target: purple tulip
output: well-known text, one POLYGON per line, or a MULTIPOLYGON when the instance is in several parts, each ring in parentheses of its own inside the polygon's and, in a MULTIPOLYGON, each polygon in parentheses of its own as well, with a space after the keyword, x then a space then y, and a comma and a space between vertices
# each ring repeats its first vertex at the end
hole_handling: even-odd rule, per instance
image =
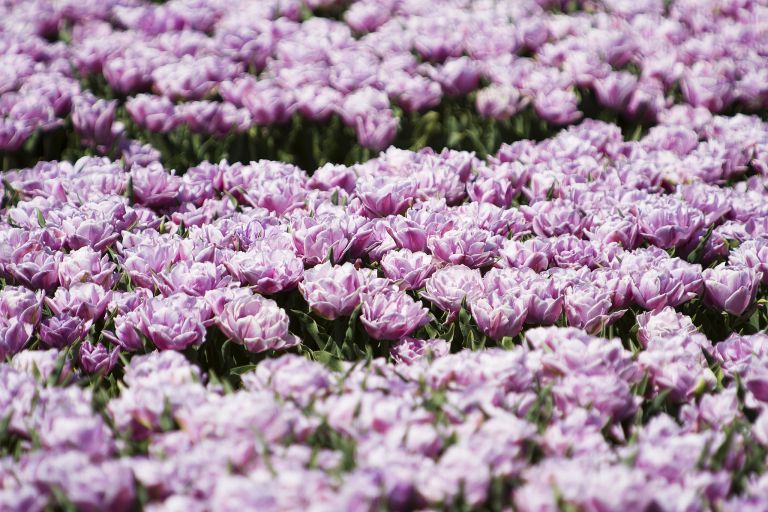
POLYGON ((481 331, 494 340, 498 340, 504 337, 513 337, 520 333, 527 316, 530 302, 528 296, 520 296, 513 293, 502 294, 499 290, 486 290, 486 294, 473 300, 470 304, 470 310, 473 318, 481 331))
POLYGON ((450 346, 447 341, 440 339, 423 340, 411 338, 403 338, 392 346, 390 353, 394 361, 399 364, 410 365, 421 359, 426 357, 432 359, 440 358, 446 355, 450 352, 450 346))
POLYGON ((598 101, 603 106, 615 110, 622 110, 637 86, 638 81, 636 77, 628 72, 615 72, 610 74, 603 78, 599 78, 594 81, 593 85, 598 101))
POLYGON ((534 108, 538 116, 549 123, 556 125, 564 125, 572 123, 576 121, 582 117, 582 113, 578 109, 578 100, 574 92, 569 90, 555 89, 550 91, 539 93, 534 99, 534 108))
POLYGON ((531 206, 524 209, 524 213, 531 218, 531 225, 534 232, 541 237, 552 237, 567 234, 580 235, 586 224, 586 220, 575 205, 567 201, 556 200, 558 201, 542 201, 535 203, 531 206))
POLYGON ((533 238, 522 242, 515 240, 504 240, 500 253, 500 259, 497 265, 501 267, 518 268, 528 267, 537 272, 542 272, 549 267, 551 250, 550 243, 545 239, 533 238))
POLYGON ((34 127, 25 122, 4 118, 0 118, 0 150, 11 152, 18 151, 32 135, 34 131, 34 127))
POLYGON ((89 282, 78 282, 68 288, 58 288, 53 297, 46 298, 46 304, 57 316, 76 316, 86 321, 99 320, 103 315, 111 299, 112 292, 96 284, 89 282))
POLYGON ((612 215, 611 217, 592 222, 592 226, 585 232, 590 239, 599 241, 605 244, 612 243, 617 243, 627 250, 634 250, 639 244, 639 230, 637 219, 631 216, 626 215, 612 215))
POLYGON ((133 352, 141 350, 144 346, 140 329, 141 323, 141 319, 139 315, 139 311, 131 311, 124 314, 117 315, 114 319, 114 332, 103 331, 106 338, 110 340, 113 344, 117 345, 123 350, 129 352, 133 352))
POLYGON ((343 99, 343 94, 332 87, 308 85, 296 90, 297 109, 303 116, 312 121, 319 122, 326 122, 334 114, 336 107, 342 103, 343 99))
POLYGON ((477 88, 480 78, 480 74, 474 62, 466 57, 461 57, 447 62, 435 72, 433 78, 439 82, 447 95, 453 96, 464 95, 477 88))
POLYGON ((507 85, 498 85, 494 84, 478 91, 475 104, 477 112, 484 117, 500 120, 508 119, 517 114, 527 107, 530 101, 529 99, 521 94, 520 90, 513 86, 507 85))
POLYGON ((110 352, 105 346, 100 344, 94 345, 87 341, 80 346, 79 353, 79 359, 80 365, 86 373, 96 375, 104 376, 110 373, 118 362, 119 348, 115 348, 110 352))
POLYGON ((261 80, 255 83, 251 83, 244 89, 241 98, 242 104, 250 113, 255 124, 262 125, 267 125, 284 123, 289 120, 295 108, 295 99, 291 91, 277 85, 270 80, 261 80))
POLYGON ((179 292, 190 296, 201 297, 211 290, 228 285, 230 280, 222 266, 218 266, 211 262, 194 262, 180 261, 167 270, 154 275, 155 286, 167 297, 179 292))
POLYGON ((365 247, 372 233, 371 227, 366 219, 360 216, 352 215, 343 216, 334 214, 325 214, 314 217, 301 217, 291 226, 291 232, 296 250, 296 254, 302 257, 305 263, 311 265, 326 261, 330 258, 334 262, 340 262, 348 254, 355 256, 358 251, 365 247))
POLYGON ((596 334, 607 325, 621 317, 625 311, 619 311, 611 312, 612 304, 609 293, 592 286, 579 286, 567 289, 564 296, 564 308, 569 325, 584 329, 589 334, 596 334))
POLYGON ((398 284, 404 290, 414 290, 423 287, 425 282, 436 269, 436 265, 432 256, 422 252, 413 252, 407 249, 400 249, 402 250, 388 252, 381 260, 381 267, 386 277, 398 284))
POLYGON ((246 252, 235 252, 225 264, 231 274, 242 283, 246 283, 253 286, 256 292, 266 294, 273 294, 294 287, 302 278, 304 271, 304 265, 291 249, 270 249, 266 247, 252 247, 246 252))
POLYGON ((165 268, 171 266, 178 254, 178 247, 171 244, 163 244, 145 243, 123 250, 123 260, 120 265, 127 273, 134 285, 146 288, 154 288, 154 282, 151 275, 162 272, 165 268))
POLYGON ((439 235, 429 235, 427 241, 427 245, 435 258, 444 262, 456 265, 465 265, 472 268, 478 268, 491 265, 497 257, 502 240, 502 236, 494 235, 485 229, 451 229, 439 235))
POLYGON ((361 2, 350 7, 344 14, 344 21, 354 30, 358 32, 372 32, 389 20, 392 15, 394 5, 390 2, 384 2, 380 3, 374 2, 361 2))
POLYGON ((686 300, 684 286, 682 282, 675 278, 671 273, 653 269, 643 273, 632 285, 632 294, 635 301, 643 308, 650 311, 658 311, 668 306, 675 307, 686 300))
POLYGON ((158 164, 151 164, 147 167, 134 167, 131 171, 131 176, 134 198, 138 203, 151 208, 159 208, 176 204, 177 200, 182 184, 181 178, 167 172, 158 164))
POLYGON ((159 59, 154 56, 137 54, 132 55, 127 52, 123 55, 119 55, 110 56, 104 64, 103 69, 103 74, 109 85, 116 91, 126 94, 147 90, 152 85, 151 74, 159 59))
POLYGON ((35 292, 23 287, 5 286, 0 292, 0 316, 7 318, 14 318, 33 327, 39 325, 42 315, 42 310, 44 295, 41 291, 35 292))
POLYGON ((366 176, 357 180, 355 192, 367 210, 375 217, 383 217, 402 214, 414 201, 418 197, 417 183, 412 179, 396 177, 366 176))
POLYGON ((361 116, 355 118, 354 128, 360 145, 374 151, 380 151, 388 147, 395 137, 399 125, 399 121, 389 109, 384 110, 380 110, 361 116))
POLYGON ((226 305, 217 320, 217 324, 225 335, 235 342, 243 345, 251 352, 262 352, 268 350, 278 350, 292 347, 300 343, 300 339, 289 332, 289 318, 283 309, 279 308, 275 302, 257 295, 236 299, 226 305))
POLYGON ((239 109, 232 104, 212 101, 193 101, 177 105, 175 109, 175 115, 178 119, 180 124, 185 124, 193 132, 223 137, 232 132, 244 132, 251 126, 251 117, 248 111, 244 109, 239 109))
POLYGON ((4 360, 7 357, 15 355, 24 347, 31 337, 32 329, 30 325, 22 322, 18 319, 14 318, 9 319, 4 317, 0 317, 0 359, 4 360))
POLYGON ((361 302, 361 290, 365 278, 362 272, 357 270, 350 262, 339 266, 333 266, 327 262, 304 271, 304 279, 299 285, 299 291, 309 305, 311 309, 324 318, 332 320, 342 316, 349 316, 361 302))
POLYGON ((529 299, 526 322, 533 325, 551 325, 555 324, 561 315, 563 308, 563 296, 556 286, 554 280, 541 278, 537 278, 524 281, 522 285, 523 290, 527 293, 529 299))
POLYGON ((65 255, 59 263, 57 271, 59 283, 63 286, 68 288, 73 284, 79 282, 92 282, 108 289, 112 287, 115 277, 114 273, 115 269, 115 265, 111 263, 108 256, 103 256, 89 247, 83 247, 65 255))
POLYGON ((674 204, 667 205, 660 204, 641 208, 638 217, 641 236, 651 243, 663 249, 668 249, 681 246, 689 242, 694 235, 704 225, 704 218, 700 210, 674 204))
POLYGON ((728 259, 730 265, 736 267, 745 267, 750 268, 756 272, 760 276, 762 284, 768 284, 768 243, 763 240, 747 240, 741 244, 729 254, 728 259))
POLYGON ((704 270, 703 274, 704 284, 704 297, 709 304, 732 315, 740 316, 748 309, 755 299, 756 294, 760 281, 760 277, 754 270, 747 267, 732 267, 721 264, 716 267, 704 270))
POLYGON ((388 290, 364 296, 360 319, 367 333, 373 338, 379 340, 398 340, 407 336, 420 327, 429 322, 429 311, 405 293, 388 289, 388 290))
POLYGON ((191 346, 201 344, 205 338, 205 323, 209 317, 199 299, 181 294, 177 294, 167 298, 155 298, 148 301, 137 309, 140 322, 138 326, 142 334, 160 350, 183 350, 191 346))
POLYGON ((108 148, 115 142, 115 135, 113 128, 115 112, 117 105, 117 100, 109 101, 85 95, 73 98, 72 111, 72 120, 75 130, 85 143, 95 146, 108 148))
POLYGON ((39 333, 40 340, 45 346, 53 348, 62 349, 67 347, 79 340, 83 340, 90 329, 92 322, 88 320, 84 320, 76 316, 53 316, 46 319, 41 323, 39 333))
POLYGON ((482 296, 483 286, 481 275, 479 270, 469 268, 463 265, 457 265, 441 268, 426 281, 425 292, 420 295, 434 304, 443 311, 449 313, 449 320, 455 318, 465 301, 469 303, 482 296))
POLYGON ((637 316, 638 330, 638 340, 646 347, 653 338, 668 338, 680 334, 693 334, 698 331, 690 318, 682 314, 677 312, 671 307, 668 306, 656 311, 643 313, 637 316))
POLYGON ((175 113, 173 104, 167 97, 145 94, 141 94, 127 100, 125 107, 132 119, 141 127, 157 133, 165 133, 173 130, 176 126, 178 121, 175 113))
POLYGON ((403 108, 406 112, 418 112, 435 107, 439 104, 443 96, 443 91, 441 85, 437 82, 429 78, 418 75, 412 75, 405 72, 397 72, 387 77, 385 85, 386 90, 390 97, 394 98, 398 105, 403 108))
POLYGON ((427 248, 426 242, 427 238, 427 234, 424 228, 412 220, 401 216, 393 216, 388 219, 388 224, 385 228, 394 241, 397 247, 417 252, 424 252, 427 248))
POLYGON ((27 252, 17 261, 9 263, 6 267, 6 272, 14 281, 31 289, 38 290, 52 291, 58 282, 57 271, 59 264, 60 254, 45 250, 27 252))

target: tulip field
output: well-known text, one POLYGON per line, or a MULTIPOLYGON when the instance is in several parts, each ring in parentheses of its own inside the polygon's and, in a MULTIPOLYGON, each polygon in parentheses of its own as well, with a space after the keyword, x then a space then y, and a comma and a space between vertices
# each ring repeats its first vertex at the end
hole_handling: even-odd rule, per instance
POLYGON ((768 502, 768 2, 752 0, 6 0, 0 8, 0 512, 109 511, 185 512, 232 511, 765 512, 768 502))

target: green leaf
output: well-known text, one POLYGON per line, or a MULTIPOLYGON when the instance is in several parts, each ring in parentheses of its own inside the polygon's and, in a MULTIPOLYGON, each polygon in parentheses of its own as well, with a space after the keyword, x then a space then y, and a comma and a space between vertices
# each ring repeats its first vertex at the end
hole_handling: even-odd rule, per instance
POLYGON ((304 329, 318 347, 326 347, 329 342, 329 337, 325 336, 326 339, 322 339, 325 337, 321 333, 317 322, 309 315, 299 310, 291 309, 290 311, 297 316, 304 329))
POLYGON ((353 311, 348 321, 347 328, 345 332, 344 344, 348 346, 354 345, 356 341, 357 321, 361 313, 362 304, 358 304, 353 311))
POLYGON ((125 193, 125 197, 128 199, 129 205, 133 205, 134 191, 133 181, 132 176, 129 176, 125 193))
POLYGON ((341 371, 343 368, 342 361, 329 352, 325 351, 313 351, 312 356, 314 360, 323 364, 335 371, 341 371))
POLYGON ((249 364, 245 365, 239 366, 230 369, 230 373, 239 376, 252 371, 257 368, 257 364, 249 364))
POLYGON ((36 209, 37 219, 38 225, 42 228, 46 228, 46 221, 41 210, 38 208, 36 209))
POLYGON ((698 262, 704 250, 705 246, 707 242, 710 238, 713 232, 715 225, 713 224, 708 227, 708 228, 705 234, 699 241, 696 247, 689 255, 687 259, 688 263, 694 263, 698 262))

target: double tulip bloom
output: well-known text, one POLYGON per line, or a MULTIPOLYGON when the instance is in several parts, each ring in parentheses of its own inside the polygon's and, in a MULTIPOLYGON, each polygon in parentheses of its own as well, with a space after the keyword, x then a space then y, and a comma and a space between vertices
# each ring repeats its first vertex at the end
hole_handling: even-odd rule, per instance
POLYGON ((760 282, 760 275, 752 269, 747 267, 733 267, 722 264, 714 268, 707 269, 703 272, 705 300, 711 305, 732 315, 739 316, 745 313, 755 300, 755 296, 760 282))
POLYGON ((217 324, 223 333, 233 341, 244 346, 251 352, 261 352, 269 350, 277 350, 291 347, 300 343, 299 338, 289 332, 289 319, 285 311, 278 307, 275 302, 257 295, 235 299, 226 305, 216 320, 217 324))

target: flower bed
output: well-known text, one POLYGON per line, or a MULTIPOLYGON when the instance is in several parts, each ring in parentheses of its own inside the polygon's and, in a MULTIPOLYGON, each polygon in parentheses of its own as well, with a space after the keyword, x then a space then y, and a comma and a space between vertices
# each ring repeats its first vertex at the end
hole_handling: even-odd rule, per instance
POLYGON ((670 510, 766 510, 768 491, 768 139, 765 44, 768 10, 757 1, 302 1, 120 0, 85 2, 34 0, 0 6, 0 149, 3 166, 0 211, 0 511, 78 510, 498 510, 543 511, 670 510))

